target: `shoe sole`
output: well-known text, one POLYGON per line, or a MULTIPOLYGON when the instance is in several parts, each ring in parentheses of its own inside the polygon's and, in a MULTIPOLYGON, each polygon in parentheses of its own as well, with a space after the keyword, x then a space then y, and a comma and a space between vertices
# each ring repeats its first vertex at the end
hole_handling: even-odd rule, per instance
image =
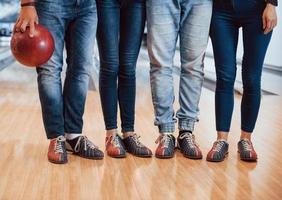
POLYGON ((48 159, 48 161, 54 164, 65 164, 69 161, 68 160, 64 161, 55 161, 48 159))
POLYGON ((128 152, 129 153, 134 156, 140 158, 151 158, 153 156, 151 155, 138 155, 128 152))
POLYGON ((126 152, 136 157, 143 158, 148 158, 152 157, 152 153, 151 155, 140 155, 132 153, 126 149, 126 152))
POLYGON ((257 159, 255 159, 249 158, 251 159, 245 158, 239 158, 243 161, 248 162, 257 162, 257 159))
POLYGON ((218 160, 210 159, 206 158, 206 161, 211 162, 220 162, 224 161, 227 156, 228 156, 229 152, 227 152, 222 159, 218 160))
POLYGON ((174 153, 172 156, 163 156, 155 155, 156 158, 161 159, 169 159, 174 157, 174 153))
POLYGON ((108 156, 112 158, 116 158, 121 159, 122 158, 126 158, 126 155, 121 155, 115 156, 107 154, 108 156))
POLYGON ((203 156, 199 157, 195 157, 186 155, 185 154, 181 152, 185 158, 187 158, 195 160, 199 160, 203 158, 203 156))

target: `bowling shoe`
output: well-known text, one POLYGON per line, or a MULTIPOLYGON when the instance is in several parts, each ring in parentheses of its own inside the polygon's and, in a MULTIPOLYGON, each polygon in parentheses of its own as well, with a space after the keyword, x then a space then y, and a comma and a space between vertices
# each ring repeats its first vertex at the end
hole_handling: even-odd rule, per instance
POLYGON ((229 145, 226 140, 220 139, 215 142, 214 143, 212 148, 207 155, 207 156, 206 160, 210 162, 220 162, 224 160, 228 153, 228 149, 229 145))
POLYGON ((140 142, 139 138, 141 137, 136 135, 138 134, 133 134, 123 139, 123 141, 126 151, 136 156, 141 157, 151 157, 152 155, 152 151, 140 142))
POLYGON ((81 135, 81 136, 75 138, 71 140, 66 139, 66 147, 67 151, 69 151, 73 153, 73 154, 84 158, 96 160, 100 160, 103 159, 104 155, 105 154, 85 136, 81 135))
POLYGON ((176 141, 175 137, 171 134, 161 134, 156 141, 156 142, 158 145, 157 150, 156 148, 155 155, 156 157, 161 159, 172 158, 174 156, 175 148, 175 141, 176 141))
POLYGON ((202 153, 200 149, 198 144, 197 144, 195 140, 195 136, 191 133, 189 132, 185 132, 181 134, 180 134, 177 140, 178 142, 178 147, 184 156, 191 159, 202 159, 202 153))
POLYGON ((48 152, 47 157, 48 155, 48 160, 53 163, 58 164, 62 164, 67 163, 67 155, 65 142, 66 140, 64 136, 60 136, 51 140, 50 141, 48 152))
POLYGON ((257 154, 255 150, 254 149, 252 142, 248 139, 244 139, 246 138, 242 139, 238 142, 238 151, 240 155, 240 159, 244 161, 256 161, 257 159, 257 154))
POLYGON ((122 158, 126 157, 126 152, 125 147, 121 138, 117 133, 116 135, 112 135, 108 137, 106 137, 106 151, 108 156, 115 158, 122 158))

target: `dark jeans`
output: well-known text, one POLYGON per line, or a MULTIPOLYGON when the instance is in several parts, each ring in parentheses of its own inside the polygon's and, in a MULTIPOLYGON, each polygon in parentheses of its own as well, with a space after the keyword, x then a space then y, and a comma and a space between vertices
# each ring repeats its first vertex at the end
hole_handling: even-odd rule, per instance
POLYGON ((119 102, 122 132, 134 131, 135 106, 136 84, 136 64, 139 52, 145 25, 146 13, 145 0, 96 0, 97 4, 98 21, 97 36, 100 58, 100 78, 99 82, 100 94, 106 130, 117 129, 117 106, 119 102))
POLYGON ((51 1, 47 0, 42 0, 37 2, 36 7, 39 18, 39 23, 48 28, 54 38, 55 44, 55 50, 51 58, 48 62, 37 68, 38 78, 38 87, 42 110, 42 114, 47 137, 51 139, 67 133, 82 133, 84 107, 88 86, 90 70, 93 64, 93 54, 97 21, 96 4, 95 0, 55 0, 51 1), (63 64, 63 50, 66 43, 67 60, 66 58, 67 66, 66 76, 63 89, 62 87, 61 74, 63 64))
POLYGON ((241 105, 241 130, 248 132, 253 132, 257 118, 260 105, 261 91, 261 77, 263 64, 268 45, 270 41, 272 33, 265 35, 263 34, 262 13, 265 7, 265 3, 260 0, 237 0, 235 1, 229 1, 234 3, 227 9, 228 6, 222 7, 218 4, 214 3, 214 10, 212 18, 211 29, 210 34, 212 41, 214 53, 217 79, 215 100, 216 114, 216 123, 217 131, 229 132, 233 109, 234 103, 234 93, 233 91, 236 74, 236 56, 239 28, 242 28, 243 36, 243 44, 244 52, 242 66, 243 95, 241 105))

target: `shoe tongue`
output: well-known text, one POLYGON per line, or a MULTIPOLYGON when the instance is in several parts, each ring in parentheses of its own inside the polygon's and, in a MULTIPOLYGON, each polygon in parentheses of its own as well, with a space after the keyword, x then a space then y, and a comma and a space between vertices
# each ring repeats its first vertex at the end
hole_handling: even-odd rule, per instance
POLYGON ((187 135, 192 136, 194 135, 190 132, 185 132, 180 135, 187 135))
POLYGON ((245 138, 244 138, 240 140, 240 142, 244 142, 242 141, 249 143, 247 144, 251 144, 251 141, 249 139, 245 138))
POLYGON ((223 142, 227 143, 227 140, 223 139, 218 139, 217 142, 223 142))
POLYGON ((108 136, 105 137, 111 139, 117 137, 118 137, 118 133, 113 133, 115 134, 112 134, 108 136))

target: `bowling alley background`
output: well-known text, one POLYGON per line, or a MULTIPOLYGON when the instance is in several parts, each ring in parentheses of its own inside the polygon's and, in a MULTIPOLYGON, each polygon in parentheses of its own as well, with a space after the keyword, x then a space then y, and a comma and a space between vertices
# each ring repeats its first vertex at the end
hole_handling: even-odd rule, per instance
MULTIPOLYGON (((275 29, 266 57, 265 62, 262 79, 262 90, 264 94, 282 95, 282 54, 281 50, 282 42, 282 26, 279 22, 278 25, 275 29)), ((1 11, 0 12, 0 71, 4 70, 9 71, 8 66, 12 64, 15 60, 11 54, 10 47, 9 48, 12 31, 13 26, 18 14, 19 8, 19 4, 17 0, 0 0, 1 11)), ((205 62, 206 62, 205 69, 205 83, 206 87, 214 88, 215 80, 215 73, 211 42, 210 42, 207 50, 205 62)), ((239 39, 237 59, 238 63, 237 76, 235 87, 236 91, 242 92, 241 71, 241 60, 243 52, 242 43, 242 38, 239 39)), ((278 19, 282 20, 282 10, 280 5, 277 10, 278 15, 278 19)), ((179 67, 179 52, 177 52, 175 58, 175 65, 179 67)), ((99 66, 96 61, 93 67, 93 72, 97 74, 99 66)), ((91 80, 90 87, 93 87, 94 82, 98 82, 95 80, 96 76, 93 73, 93 79, 91 80)), ((98 59, 97 53, 95 54, 93 59, 98 59)), ((145 39, 146 33, 145 30, 144 37, 144 44, 146 43, 145 39)), ((1 80, 6 78, 0 75, 1 80)))

